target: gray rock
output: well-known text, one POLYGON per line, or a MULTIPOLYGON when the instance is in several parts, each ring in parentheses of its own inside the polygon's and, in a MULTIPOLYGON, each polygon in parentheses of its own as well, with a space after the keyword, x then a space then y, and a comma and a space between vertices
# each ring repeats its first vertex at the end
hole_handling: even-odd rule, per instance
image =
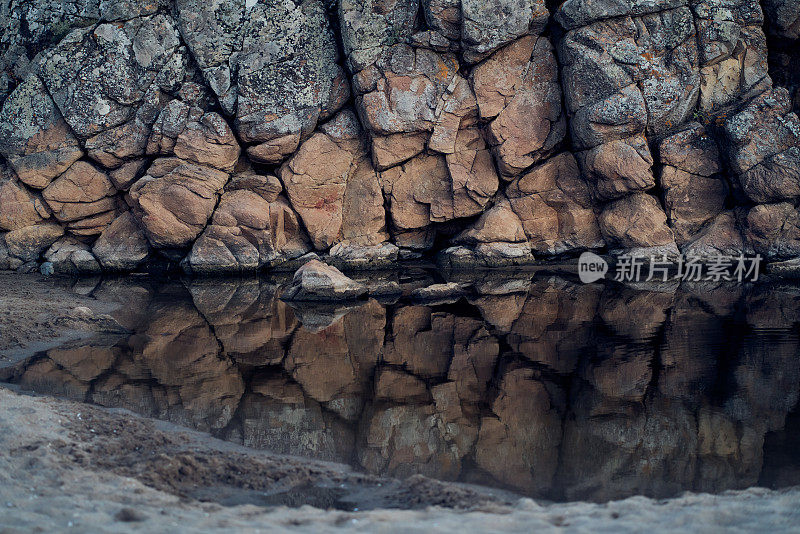
MULTIPOLYGON (((174 80, 156 78, 160 74, 167 74, 170 61, 177 57, 180 41, 177 27, 169 16, 159 14, 152 17, 136 18, 120 24, 105 23, 92 28, 73 31, 52 50, 40 68, 39 73, 50 94, 72 130, 78 137, 86 139, 121 125, 135 118, 139 108, 157 87, 156 82, 166 85, 174 80)), ((149 113, 150 123, 155 117, 153 113, 149 113)))
POLYGON ((413 33, 416 18, 419 8, 419 0, 401 0, 397 1, 379 0, 340 0, 338 10, 344 48, 351 71, 357 72, 374 62, 380 54, 382 49, 404 41, 413 33))
POLYGON ((474 63, 486 57, 493 51, 527 34, 540 35, 549 19, 549 12, 543 0, 462 0, 462 46, 466 61, 474 63))
POLYGON ((455 282, 435 284, 426 287, 413 290, 410 295, 411 299, 424 302, 454 302, 466 294, 464 285, 455 282))
POLYGON ((358 299, 367 293, 367 287, 350 279, 335 267, 328 265, 317 260, 313 260, 300 267, 295 273, 291 286, 284 291, 281 298, 290 301, 328 301, 358 299))
POLYGON ((662 0, 656 1, 648 0, 567 0, 561 3, 555 16, 557 22, 566 29, 572 29, 587 25, 592 22, 604 19, 620 17, 627 15, 639 15, 671 9, 685 4, 685 0, 662 0))
POLYGON ((261 143, 288 136, 305 136, 312 131, 319 120, 328 117, 345 102, 349 94, 349 86, 342 67, 338 65, 337 46, 322 2, 317 0, 270 2, 237 0, 232 2, 210 3, 199 0, 179 0, 176 5, 181 33, 199 66, 207 83, 217 96, 224 110, 235 117, 235 128, 243 140, 250 143, 261 143))
POLYGON ((800 257, 787 260, 786 261, 769 263, 766 267, 767 272, 774 275, 786 278, 800 278, 800 257))
POLYGON ((4 270, 9 269, 9 256, 7 248, 5 241, 5 233, 0 233, 0 270, 4 270))
POLYGON ((800 39, 800 1, 796 0, 763 0, 763 5, 764 11, 772 29, 777 35, 791 39, 800 39))
POLYGON ((41 264, 39 268, 40 272, 43 276, 48 277, 54 274, 55 270, 54 269, 53 263, 49 262, 45 262, 41 264))
POLYGON ((61 238, 57 241, 45 252, 44 256, 47 261, 43 263, 41 269, 47 264, 52 272, 63 274, 94 273, 99 273, 102 269, 100 264, 91 252, 89 245, 78 240, 70 236, 61 238))
POLYGON ((398 247, 391 243, 383 243, 379 245, 369 246, 361 246, 342 243, 338 243, 330 248, 330 261, 338 266, 348 269, 372 269, 392 266, 396 264, 399 251, 398 247))
POLYGON ((94 244, 92 251, 104 268, 110 270, 120 270, 127 271, 135 269, 149 255, 149 246, 146 238, 136 222, 131 212, 125 212, 112 222, 103 232, 94 244))

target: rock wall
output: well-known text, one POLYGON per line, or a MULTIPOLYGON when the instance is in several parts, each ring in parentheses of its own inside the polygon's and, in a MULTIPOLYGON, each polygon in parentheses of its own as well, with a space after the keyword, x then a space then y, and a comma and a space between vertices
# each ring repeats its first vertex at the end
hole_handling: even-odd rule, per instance
POLYGON ((585 250, 704 254, 748 252, 779 260, 800 256, 800 80, 793 66, 800 57, 800 3, 796 0, 735 0, 601 1, 567 0, 557 7, 542 0, 260 0, 202 1, 6 0, 0 7, 0 268, 31 270, 41 261, 52 261, 58 271, 145 270, 165 261, 199 273, 275 268, 312 251, 348 265, 375 266, 438 252, 471 266, 520 264, 585 250))

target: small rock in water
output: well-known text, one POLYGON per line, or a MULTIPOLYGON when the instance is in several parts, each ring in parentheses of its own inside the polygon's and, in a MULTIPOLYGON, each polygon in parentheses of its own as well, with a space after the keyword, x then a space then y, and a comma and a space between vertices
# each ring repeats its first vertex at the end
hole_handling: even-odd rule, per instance
POLYGON ((75 307, 72 311, 72 316, 78 318, 87 318, 93 316, 93 312, 87 307, 79 306, 81 307, 75 307))
POLYGON ((149 518, 145 514, 135 509, 126 507, 121 509, 115 516, 115 520, 122 522, 140 522, 145 521, 149 518))
POLYGON ((367 294, 367 287, 349 278, 336 268, 317 260, 311 260, 296 271, 291 285, 282 295, 282 300, 297 301, 327 301, 357 299, 367 294))
POLYGON ((456 300, 465 294, 464 288, 461 284, 454 282, 440 284, 435 284, 422 288, 415 289, 410 295, 412 299, 423 301, 456 300))
POLYGON ((54 268, 53 263, 49 262, 46 262, 42 263, 39 269, 41 274, 46 277, 48 277, 54 274, 54 268))

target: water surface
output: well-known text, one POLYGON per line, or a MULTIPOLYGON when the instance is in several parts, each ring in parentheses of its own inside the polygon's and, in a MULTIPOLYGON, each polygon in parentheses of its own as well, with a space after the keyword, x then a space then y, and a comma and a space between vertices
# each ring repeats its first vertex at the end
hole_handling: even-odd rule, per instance
MULTIPOLYGON (((800 385, 800 288, 787 285, 663 287, 629 287, 616 284, 583 285, 566 275, 520 273, 473 280, 474 294, 458 301, 424 305, 401 299, 393 304, 371 300, 340 306, 290 305, 280 300, 281 282, 269 279, 156 281, 147 278, 78 282, 75 289, 99 299, 126 303, 113 317, 124 330, 56 347, 0 370, 0 379, 38 392, 131 411, 194 428, 248 447, 347 463, 364 472, 399 477, 415 474, 498 487, 541 499, 603 501, 635 495, 668 497, 686 490, 715 492, 757 485, 775 487, 800 484, 800 415, 797 408, 800 385)), ((439 274, 421 271, 390 274, 407 289, 428 283, 439 274)))

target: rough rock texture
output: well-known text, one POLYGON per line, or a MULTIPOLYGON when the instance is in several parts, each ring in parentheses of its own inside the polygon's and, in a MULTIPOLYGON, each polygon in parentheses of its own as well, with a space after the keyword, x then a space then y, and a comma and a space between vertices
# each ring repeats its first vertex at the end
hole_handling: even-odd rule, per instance
POLYGON ((728 186, 721 174, 722 169, 716 144, 713 139, 700 124, 691 124, 689 128, 663 139, 658 146, 659 157, 663 165, 660 171, 659 182, 663 191, 663 203, 670 227, 674 230, 676 243, 680 246, 690 240, 723 210, 725 199, 728 193, 728 186))
MULTIPOLYGON (((152 250, 194 273, 271 269, 311 251, 347 268, 389 267, 400 259, 442 253, 452 266, 516 265, 586 251, 764 252, 772 261, 793 255, 791 225, 769 226, 795 219, 800 195, 800 106, 800 10, 796 0, 612 0, 549 2, 542 0, 314 0, 202 2, 198 0, 39 2, 17 0, 0 12, 0 231, 9 232, 18 253, 10 263, 43 261, 57 227, 92 250, 104 269, 140 269, 152 250)), ((57 257, 65 266, 83 247, 57 257)))
POLYGON ((52 263, 56 273, 72 274, 90 272, 101 272, 101 266, 90 250, 88 245, 79 241, 73 237, 64 237, 55 242, 45 253, 44 257, 48 262, 52 263))
POLYGON ((612 248, 633 250, 642 249, 656 249, 660 252, 677 252, 673 233, 667 225, 666 218, 657 201, 654 197, 645 193, 637 193, 625 197, 609 204, 604 208, 599 217, 599 224, 605 238, 612 248))
POLYGON ((112 222, 95 241, 92 252, 105 269, 126 271, 135 269, 149 254, 149 246, 145 236, 138 226, 131 212, 125 212, 112 222))
POLYGON ((129 195, 134 207, 134 212, 138 217, 151 243, 157 247, 179 247, 188 245, 201 233, 214 211, 220 193, 230 176, 219 170, 186 162, 176 158, 157 159, 144 176, 132 186, 129 195))
POLYGON ((367 154, 358 121, 352 112, 344 111, 301 145, 296 154, 281 167, 280 176, 290 200, 300 216, 316 249, 327 250, 334 244, 343 240, 363 245, 377 245, 389 237, 385 232, 385 217, 382 194, 378 177, 367 154))
POLYGON ((211 222, 194 244, 191 252, 187 258, 193 272, 251 271, 267 265, 275 264, 301 256, 310 250, 310 245, 296 215, 283 197, 278 197, 270 202, 254 191, 246 189, 238 189, 223 194, 211 222))
POLYGON ((281 298, 285 300, 306 301, 332 301, 353 299, 365 295, 367 291, 365 286, 345 276, 335 267, 328 265, 317 260, 311 260, 298 269, 294 275, 291 286, 284 291, 281 298))

